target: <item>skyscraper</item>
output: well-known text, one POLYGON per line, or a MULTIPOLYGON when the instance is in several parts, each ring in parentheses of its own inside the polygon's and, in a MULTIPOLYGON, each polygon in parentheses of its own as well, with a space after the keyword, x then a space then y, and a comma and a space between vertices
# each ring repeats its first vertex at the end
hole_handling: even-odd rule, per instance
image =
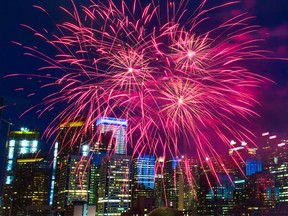
POLYGON ((136 167, 136 172, 134 176, 135 180, 137 183, 138 184, 144 185, 146 189, 147 188, 154 189, 155 168, 155 156, 151 155, 140 155, 135 162, 136 167))
POLYGON ((88 191, 89 175, 87 167, 87 159, 83 158, 82 159, 82 155, 70 155, 61 161, 61 166, 59 170, 60 174, 58 186, 57 203, 57 212, 66 212, 72 206, 74 201, 83 201, 88 202, 88 191))
POLYGON ((265 172, 259 172, 261 173, 256 173, 248 177, 246 184, 246 191, 247 199, 246 206, 251 209, 256 208, 254 209, 259 209, 259 211, 264 213, 267 210, 271 208, 275 208, 276 196, 275 196, 278 189, 275 188, 275 180, 273 176, 273 174, 265 172))
POLYGON ((166 199, 166 205, 172 207, 176 209, 178 209, 179 192, 178 175, 178 174, 181 175, 182 174, 177 172, 181 171, 180 172, 182 171, 176 168, 181 160, 181 158, 176 157, 178 158, 173 158, 166 161, 165 160, 164 175, 164 184, 166 199))
POLYGON ((17 159, 16 163, 15 174, 15 178, 13 184, 13 193, 12 198, 13 198, 11 215, 23 216, 30 215, 40 216, 41 215, 50 216, 49 199, 50 175, 50 167, 49 169, 50 162, 43 157, 35 158, 34 155, 28 155, 21 158, 17 159), (34 212, 34 214, 31 213, 34 212))
POLYGON ((155 162, 155 180, 154 191, 154 195, 156 199, 155 205, 157 206, 155 207, 160 207, 165 206, 165 197, 164 172, 164 167, 165 161, 164 157, 158 157, 155 162))
POLYGON ((155 156, 151 155, 140 155, 139 157, 134 159, 133 162, 133 170, 132 193, 132 202, 131 206, 133 209, 135 213, 147 214, 149 212, 153 209, 155 208, 155 201, 156 199, 154 195, 155 177, 155 156))
POLYGON ((88 204, 91 205, 97 205, 98 199, 99 182, 100 178, 100 170, 102 159, 106 156, 110 156, 111 152, 115 145, 115 138, 113 138, 113 133, 110 131, 103 134, 97 135, 98 141, 93 144, 90 148, 90 154, 89 152, 88 156, 90 159, 90 167, 89 188, 89 195, 88 204))
MULTIPOLYGON (((103 158, 109 157, 109 161, 116 142, 116 139, 124 141, 126 130, 119 129, 117 133, 117 127, 113 129, 110 125, 106 125, 107 122, 112 123, 106 119, 103 121, 98 120, 99 125, 98 130, 94 135, 93 126, 90 131, 84 128, 84 120, 80 119, 76 121, 61 123, 60 129, 55 147, 54 159, 55 171, 54 183, 52 182, 54 194, 53 199, 53 203, 54 209, 57 213, 66 215, 71 214, 76 202, 87 203, 82 206, 92 206, 96 207, 99 199, 99 191, 101 178, 111 174, 110 171, 113 172, 113 166, 108 168, 110 173, 101 172, 101 163, 103 158), (118 136, 114 137, 116 133, 118 136)), ((118 168, 120 173, 122 168, 123 167, 117 166, 116 172, 118 177, 118 168)), ((111 163, 115 163, 113 159, 111 163)), ((123 166, 125 167, 125 161, 123 166)))
POLYGON ((262 161, 259 159, 249 159, 247 160, 246 161, 246 175, 249 176, 253 174, 258 172, 262 172, 262 161))
POLYGON ((128 123, 129 122, 125 119, 114 118, 108 117, 101 117, 96 121, 97 131, 99 133, 104 133, 110 131, 114 132, 113 133, 113 137, 116 139, 115 148, 115 153, 118 154, 126 154, 127 151, 126 146, 126 130, 128 123))
POLYGON ((197 198, 198 200, 197 205, 198 205, 197 209, 198 215, 212 216, 217 215, 230 215, 229 212, 234 206, 234 192, 235 188, 229 177, 226 173, 217 173, 217 177, 211 172, 206 172, 202 170, 200 172, 200 176, 197 194, 197 198))
POLYGON ((88 201, 89 168, 89 165, 87 159, 83 154, 82 146, 87 143, 91 142, 91 131, 83 130, 84 123, 85 122, 81 119, 73 121, 67 122, 61 124, 56 145, 55 146, 59 151, 54 153, 54 164, 56 160, 55 171, 54 169, 55 174, 52 178, 54 178, 54 183, 52 183, 54 193, 53 198, 53 208, 57 213, 62 214, 66 214, 71 210, 74 201, 88 201))
POLYGON ((121 213, 128 211, 130 207, 131 199, 131 172, 130 174, 131 166, 131 160, 130 156, 120 155, 113 155, 111 156, 106 156, 103 158, 100 170, 99 194, 98 205, 98 214, 96 214, 100 216, 107 215, 121 215, 121 213))
POLYGON ((279 190, 276 194, 276 198, 278 202, 282 205, 288 203, 288 140, 279 140, 279 142, 277 143, 270 144, 271 146, 269 153, 270 154, 266 153, 264 160, 264 165, 265 163, 264 169, 269 172, 272 173, 275 179, 276 189, 279 190))
MULTIPOLYGON (((114 142, 109 141, 108 144, 107 149, 112 149, 114 150, 102 158, 99 175, 99 183, 98 198, 97 207, 98 215, 118 215, 129 210, 131 201, 131 176, 130 172, 131 168, 131 160, 130 156, 126 156, 126 128, 128 124, 128 120, 108 117, 100 117, 96 122, 97 130, 97 134, 103 135, 108 133, 112 134, 111 139, 113 136, 114 142)), ((101 148, 100 144, 98 148, 101 148)))
POLYGON ((184 155, 180 157, 176 157, 166 161, 164 176, 165 189, 166 193, 167 201, 167 205, 177 209, 182 212, 185 213, 196 211, 195 201, 195 197, 196 189, 195 185, 197 181, 198 165, 198 159, 191 157, 184 156, 184 155))
POLYGON ((39 140, 39 132, 35 131, 31 131, 26 128, 22 128, 18 131, 11 131, 9 134, 5 155, 4 162, 5 171, 4 172, 4 178, 2 194, 2 216, 11 215, 11 207, 12 201, 13 185, 15 178, 15 171, 17 159, 25 155, 30 154, 34 154, 38 152, 39 143, 38 138, 39 140))

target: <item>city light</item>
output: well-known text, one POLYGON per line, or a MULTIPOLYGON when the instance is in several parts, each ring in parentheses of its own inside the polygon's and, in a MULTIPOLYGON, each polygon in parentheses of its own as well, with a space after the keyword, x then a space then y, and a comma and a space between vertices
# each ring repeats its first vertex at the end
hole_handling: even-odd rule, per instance
POLYGON ((128 121, 126 119, 122 119, 109 117, 103 117, 99 118, 96 122, 96 126, 98 126, 100 124, 104 124, 119 125, 126 126, 128 125, 128 121))
MULTIPOLYGON (((283 109, 275 98, 265 100, 261 95, 267 91, 272 81, 268 78, 266 65, 267 59, 282 60, 288 49, 281 43, 286 21, 279 17, 275 5, 281 3, 274 1, 270 11, 268 0, 256 0, 251 3, 227 0, 223 2, 200 0, 163 1, 147 0, 119 1, 115 0, 79 2, 72 0, 67 3, 60 2, 48 3, 43 6, 33 4, 33 8, 40 11, 32 22, 21 24, 31 34, 32 40, 19 34, 13 42, 24 50, 25 55, 40 59, 41 64, 26 64, 34 67, 40 65, 39 70, 24 68, 17 74, 9 74, 4 77, 13 77, 26 74, 25 84, 15 80, 15 91, 21 94, 21 101, 13 93, 6 106, 0 96, 0 120, 6 110, 13 110, 13 122, 19 107, 39 101, 21 115, 29 127, 15 127, 23 124, 21 117, 15 125, 4 119, 8 125, 3 134, 7 134, 3 142, 3 164, 0 203, 0 216, 21 215, 91 215, 95 216, 110 215, 149 215, 154 211, 161 210, 166 216, 173 212, 177 215, 286 215, 288 210, 288 141, 284 114, 280 121, 271 114, 269 121, 253 119, 276 109, 283 109), (35 90, 28 82, 36 80, 42 91, 35 90), (271 45, 277 52, 273 53, 265 49, 271 45), (274 132, 256 132, 260 127, 274 132), (257 24, 260 20, 269 23, 262 27, 257 24), (264 111, 258 105, 270 103, 264 111), (281 25, 276 25, 277 19, 281 19, 281 25), (266 18, 268 7, 270 14, 266 18)), ((7 52, 7 63, 13 55, 13 66, 22 65, 19 56, 7 52)), ((23 16, 32 15, 23 1, 20 8, 23 16)), ((5 19, 6 31, 15 31, 9 17, 5 19)), ((8 13, 18 14, 18 8, 5 8, 8 13)), ((287 96, 281 91, 275 91, 278 95, 287 96)))

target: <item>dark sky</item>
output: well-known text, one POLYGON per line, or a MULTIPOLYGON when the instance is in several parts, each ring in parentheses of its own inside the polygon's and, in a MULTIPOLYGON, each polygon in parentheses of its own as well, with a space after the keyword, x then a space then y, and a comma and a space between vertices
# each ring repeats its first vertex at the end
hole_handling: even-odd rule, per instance
MULTIPOLYGON (((16 41, 28 45, 33 44, 34 40, 33 35, 19 24, 26 24, 38 28, 44 27, 53 32, 53 23, 45 16, 37 10, 32 5, 40 5, 47 9, 52 17, 61 22, 62 18, 57 12, 56 8, 59 3, 64 4, 68 1, 48 0, 9 0, 1 2, 0 15, 0 71, 1 75, 0 82, 0 96, 4 96, 4 102, 7 106, 4 110, 2 116, 5 119, 11 119, 14 125, 11 129, 19 129, 22 125, 31 128, 39 128, 42 132, 52 114, 46 114, 40 119, 32 112, 19 119, 20 114, 32 106, 38 104, 43 96, 45 96, 45 90, 38 89, 46 80, 31 78, 28 76, 23 77, 3 78, 2 77, 9 74, 36 74, 38 68, 42 66, 42 62, 34 58, 24 55, 24 50, 10 41, 16 41), (26 95, 37 92, 35 96, 27 97, 26 95)), ((261 105, 257 109, 262 118, 251 119, 251 123, 257 132, 265 130, 284 133, 288 132, 288 61, 267 59, 269 60, 259 60, 251 62, 249 66, 252 70, 273 80, 276 84, 268 84, 260 89, 258 93, 258 99, 261 105)), ((253 24, 260 25, 259 34, 267 40, 263 45, 264 48, 272 52, 271 57, 276 58, 288 58, 288 0, 243 0, 229 12, 223 10, 222 14, 214 14, 218 18, 225 17, 225 13, 234 13, 238 11, 246 12, 255 17, 253 24)), ((2 122, 1 127, 1 153, 3 148, 4 136, 7 124, 2 122)), ((48 48, 47 52, 48 56, 50 51, 48 48)), ((83 2, 79 0, 74 2, 83 2)))

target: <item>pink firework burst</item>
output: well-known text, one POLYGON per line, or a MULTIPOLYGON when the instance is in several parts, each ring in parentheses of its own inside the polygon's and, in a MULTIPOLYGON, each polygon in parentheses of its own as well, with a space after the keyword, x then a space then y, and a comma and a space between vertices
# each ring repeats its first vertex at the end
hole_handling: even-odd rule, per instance
MULTIPOLYGON (((229 7, 238 1, 232 2, 206 9, 206 1, 202 2, 194 12, 189 10, 188 1, 182 0, 178 3, 172 2, 162 5, 153 0, 145 5, 136 0, 130 5, 123 1, 91 1, 89 6, 78 6, 71 0, 73 8, 68 10, 63 7, 59 8, 69 16, 69 20, 55 25, 58 31, 52 34, 37 31, 29 27, 38 37, 42 38, 56 50, 56 56, 48 56, 45 52, 34 47, 25 47, 29 54, 44 60, 49 64, 44 68, 58 71, 52 75, 53 82, 48 85, 53 92, 53 84, 62 89, 47 96, 41 105, 45 107, 40 114, 60 104, 66 106, 62 111, 51 123, 46 132, 49 137, 57 131, 59 120, 71 121, 80 116, 86 116, 85 129, 92 128, 99 117, 113 117, 128 119, 127 138, 134 155, 145 153, 153 154, 159 157, 165 155, 177 156, 184 150, 193 151, 198 155, 201 161, 213 157, 222 164, 214 143, 216 139, 224 145, 229 145, 231 137, 236 140, 250 140, 252 133, 238 122, 257 115, 253 109, 256 103, 253 91, 266 79, 250 71, 243 62, 250 59, 263 58, 263 52, 258 46, 259 40, 248 37, 247 41, 238 41, 239 37, 252 34, 257 28, 248 24, 251 17, 241 14, 215 26, 210 20, 211 11, 216 11, 222 8, 229 7)), ((214 166, 206 161, 212 171, 214 166)))

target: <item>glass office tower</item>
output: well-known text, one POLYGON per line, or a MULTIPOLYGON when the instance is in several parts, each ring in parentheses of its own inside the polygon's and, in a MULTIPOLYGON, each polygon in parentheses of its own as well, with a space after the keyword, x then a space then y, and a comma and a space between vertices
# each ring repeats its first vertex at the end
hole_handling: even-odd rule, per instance
POLYGON ((126 146, 126 130, 128 123, 128 121, 124 119, 115 118, 107 117, 100 117, 96 122, 97 129, 98 133, 104 133, 110 131, 114 132, 113 133, 113 136, 116 140, 115 153, 118 154, 126 154, 127 151, 126 146))

